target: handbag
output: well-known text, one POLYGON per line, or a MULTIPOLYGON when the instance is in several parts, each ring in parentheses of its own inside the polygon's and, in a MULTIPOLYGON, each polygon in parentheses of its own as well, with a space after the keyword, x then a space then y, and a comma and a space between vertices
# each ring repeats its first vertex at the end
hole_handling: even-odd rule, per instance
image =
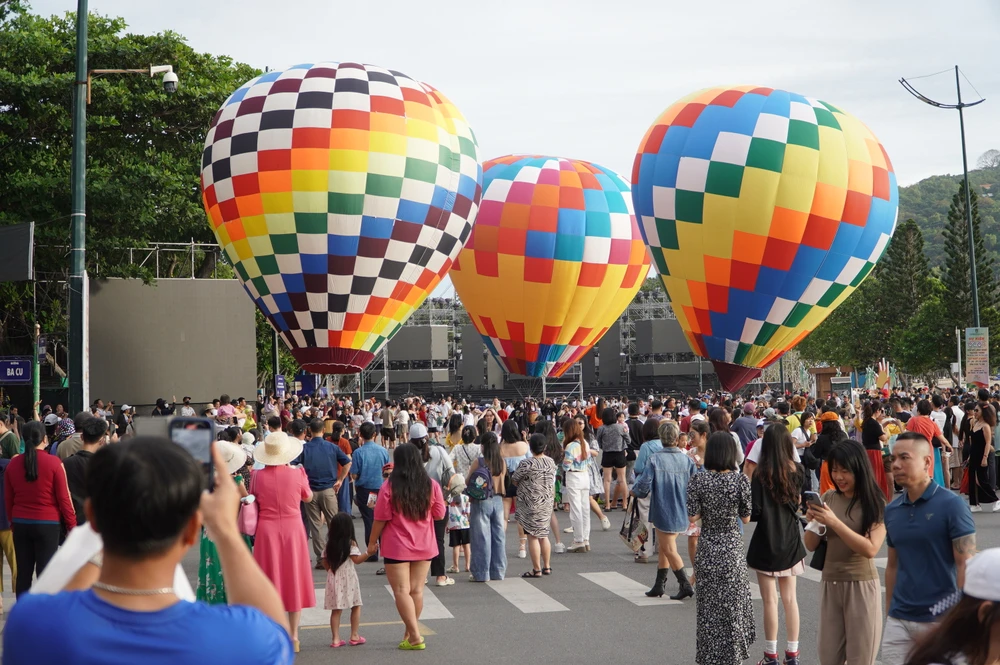
POLYGON ((813 556, 809 564, 811 568, 822 571, 824 567, 827 552, 828 540, 824 537, 814 551, 813 556))
POLYGON ((640 520, 638 503, 635 498, 630 498, 628 506, 626 510, 626 517, 624 521, 619 534, 626 546, 634 553, 639 551, 648 540, 649 535, 647 526, 640 520))
POLYGON ((247 536, 254 537, 257 529, 259 514, 259 510, 254 493, 255 475, 251 478, 250 489, 250 494, 241 503, 237 521, 238 528, 241 533, 247 536))

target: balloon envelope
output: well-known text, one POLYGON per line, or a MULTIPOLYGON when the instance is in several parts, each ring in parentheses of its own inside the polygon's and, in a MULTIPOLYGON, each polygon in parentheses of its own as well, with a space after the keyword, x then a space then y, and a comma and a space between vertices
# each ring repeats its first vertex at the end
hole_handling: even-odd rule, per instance
POLYGON ((645 133, 633 164, 633 198, 642 233, 693 352, 712 361, 725 388, 734 391, 804 338, 856 289, 882 255, 895 228, 898 199, 896 178, 886 152, 870 130, 854 117, 831 104, 775 89, 748 86, 710 89, 693 94, 668 108, 645 133))
POLYGON ((458 110, 438 91, 399 72, 353 63, 318 63, 267 73, 239 87, 216 114, 206 139, 201 174, 204 203, 212 229, 246 289, 305 370, 320 373, 352 373, 360 371, 437 285, 466 241, 481 195, 482 173, 475 136, 458 110))
POLYGON ((484 162, 483 201, 470 236, 450 273, 458 294, 491 353, 511 373, 540 377, 560 376, 586 353, 618 318, 638 290, 649 269, 649 259, 632 211, 628 183, 619 175, 603 167, 583 161, 541 156, 508 156, 484 162))

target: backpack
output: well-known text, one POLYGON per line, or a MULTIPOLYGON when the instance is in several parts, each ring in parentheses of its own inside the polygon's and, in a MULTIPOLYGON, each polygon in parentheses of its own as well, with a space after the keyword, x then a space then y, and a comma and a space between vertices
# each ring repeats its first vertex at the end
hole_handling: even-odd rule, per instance
POLYGON ((480 457, 478 468, 470 475, 465 489, 464 494, 475 500, 483 500, 488 499, 494 496, 492 478, 490 470, 486 464, 484 458, 480 457))

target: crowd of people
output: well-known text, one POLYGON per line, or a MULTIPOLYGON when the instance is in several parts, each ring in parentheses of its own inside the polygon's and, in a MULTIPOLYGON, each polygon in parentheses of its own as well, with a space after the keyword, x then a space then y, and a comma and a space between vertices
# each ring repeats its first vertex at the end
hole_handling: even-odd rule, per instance
POLYGON ((204 416, 215 424, 215 490, 203 494, 204 476, 189 455, 166 441, 135 436, 132 407, 99 401, 71 419, 63 409, 37 406, 31 420, 0 412, 0 473, 4 497, 0 521, 0 547, 10 567, 18 601, 4 636, 4 657, 12 662, 70 662, 81 643, 70 639, 38 649, 37 624, 57 622, 72 611, 82 627, 112 615, 124 634, 107 642, 126 651, 130 629, 167 641, 166 629, 150 627, 153 618, 174 617, 192 627, 193 641, 250 662, 288 662, 299 649, 300 612, 316 604, 312 571, 325 570, 332 648, 366 644, 359 630, 362 600, 356 565, 375 563, 390 585, 404 630, 399 649, 425 650, 420 621, 425 583, 452 587, 463 570, 471 583, 507 577, 509 528, 517 529, 516 558, 526 559, 523 579, 552 575, 554 554, 590 552, 591 522, 609 530, 609 511, 625 511, 626 525, 653 535, 633 549, 635 563, 658 562, 648 596, 696 600, 698 664, 731 665, 748 659, 760 632, 754 618, 750 581, 754 576, 763 604, 761 665, 800 665, 799 616, 795 583, 809 565, 822 571, 818 652, 821 665, 873 665, 879 650, 886 665, 978 665, 998 649, 979 633, 958 640, 957 615, 989 635, 999 616, 1000 576, 990 570, 998 552, 976 554, 974 512, 1000 509, 996 493, 997 393, 911 394, 900 390, 885 394, 733 396, 717 392, 686 398, 607 398, 475 402, 459 399, 268 398, 257 407, 225 395, 197 410, 189 399, 156 402, 153 416, 204 416), (104 541, 103 555, 86 562, 63 593, 51 597, 24 595, 74 528, 92 528, 104 541), (194 608, 179 609, 172 572, 186 551, 197 543, 200 563, 194 608), (228 626, 241 635, 253 626, 255 652, 212 635, 228 626), (884 610, 875 559, 884 543, 887 547, 884 610), (689 577, 677 541, 683 537, 694 574, 689 577), (348 610, 351 631, 343 641, 339 621, 348 610), (781 653, 777 641, 782 614, 787 641, 781 653), (569 524, 560 529, 559 512, 569 511, 569 524), (352 520, 355 509, 363 524, 363 538, 352 520), (744 545, 744 528, 754 522, 748 547, 744 545))

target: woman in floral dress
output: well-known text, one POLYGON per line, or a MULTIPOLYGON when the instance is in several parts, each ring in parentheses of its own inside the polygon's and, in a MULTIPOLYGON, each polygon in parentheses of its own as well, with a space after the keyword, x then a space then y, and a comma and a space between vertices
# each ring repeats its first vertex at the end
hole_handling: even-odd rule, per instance
MULTIPOLYGON (((221 564, 215 543, 209 538, 207 531, 203 528, 201 533, 198 584, 196 593, 198 600, 211 604, 227 604, 227 599, 221 564)), ((247 496, 247 492, 243 482, 243 478, 239 473, 247 459, 246 453, 236 444, 225 441, 217 441, 216 444, 220 449, 227 462, 227 468, 233 481, 237 484, 241 497, 247 496)), ((252 546, 248 536, 243 536, 250 548, 252 546)), ((223 478, 218 482, 226 482, 223 478)))
POLYGON ((688 514, 692 521, 701 520, 701 534, 694 562, 698 582, 696 600, 697 607, 696 658, 697 665, 738 665, 750 656, 749 648, 756 638, 754 617, 748 573, 745 560, 740 522, 748 523, 751 512, 751 495, 750 480, 740 472, 732 470, 736 467, 736 450, 728 432, 716 432, 709 437, 704 458, 704 472, 695 474, 689 481, 687 493, 688 514))

